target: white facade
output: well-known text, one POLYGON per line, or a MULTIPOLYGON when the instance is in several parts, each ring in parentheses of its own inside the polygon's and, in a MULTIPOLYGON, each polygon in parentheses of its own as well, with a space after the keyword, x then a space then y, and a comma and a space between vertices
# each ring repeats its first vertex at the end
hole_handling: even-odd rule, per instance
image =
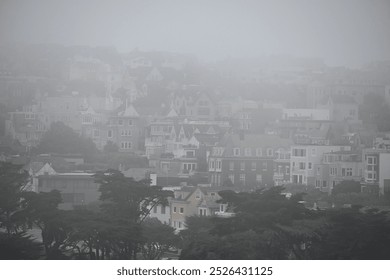
POLYGON ((292 183, 305 184, 314 184, 314 178, 316 174, 317 170, 315 170, 317 165, 321 164, 323 159, 324 154, 337 151, 350 151, 352 147, 348 146, 338 146, 316 145, 296 145, 291 147, 291 156, 290 165, 291 175, 290 179, 292 183))

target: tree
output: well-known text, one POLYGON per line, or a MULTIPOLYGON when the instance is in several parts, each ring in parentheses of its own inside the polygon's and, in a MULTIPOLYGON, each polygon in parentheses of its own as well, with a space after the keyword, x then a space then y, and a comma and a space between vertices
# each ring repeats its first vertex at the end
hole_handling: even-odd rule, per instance
POLYGON ((201 232, 194 227, 194 221, 188 219, 188 231, 183 232, 191 240, 184 243, 181 258, 186 259, 214 258, 221 259, 277 259, 298 258, 298 254, 294 253, 300 245, 308 242, 316 236, 308 234, 309 228, 314 226, 309 222, 315 219, 315 214, 308 210, 299 202, 303 198, 297 194, 289 199, 280 192, 284 189, 280 187, 274 187, 269 189, 264 189, 249 193, 245 192, 238 193, 231 191, 222 191, 218 193, 222 198, 220 202, 228 204, 230 208, 234 210, 235 216, 228 218, 210 218, 201 232), (302 223, 307 219, 308 223, 302 223))
POLYGON ((379 131, 390 131, 390 112, 389 107, 383 95, 375 94, 370 95, 365 95, 364 100, 362 104, 359 109, 359 119, 363 120, 364 123, 369 124, 375 124, 379 131))
POLYGON ((362 209, 357 207, 346 209, 332 209, 324 212, 326 220, 322 227, 315 232, 321 237, 317 241, 312 243, 308 250, 309 258, 316 259, 390 259, 390 253, 388 249, 390 245, 390 223, 388 217, 388 212, 371 209, 363 211, 362 209))
POLYGON ((10 163, 0 163, 0 228, 5 228, 8 234, 17 233, 24 230, 26 221, 24 216, 22 215, 23 211, 23 204, 24 198, 23 196, 26 191, 26 187, 28 183, 29 177, 28 173, 18 165, 14 165, 10 163))
POLYGON ((96 146, 91 139, 88 139, 80 136, 69 127, 61 122, 56 122, 51 125, 49 130, 45 133, 36 150, 40 153, 49 153, 72 154, 81 154, 85 156, 90 156, 98 152, 96 146))
POLYGON ((153 207, 158 204, 167 205, 167 197, 172 196, 172 192, 162 190, 162 188, 158 186, 149 186, 149 180, 143 180, 137 181, 130 177, 125 177, 119 170, 110 169, 104 172, 98 172, 94 175, 96 182, 100 184, 101 200, 105 203, 101 206, 109 213, 118 217, 122 217, 126 220, 139 224, 148 216, 153 207))
POLYGON ((38 259, 41 257, 41 244, 35 241, 29 236, 23 232, 18 233, 9 235, 5 233, 0 233, 0 260, 18 260, 25 259, 23 260, 38 259))
POLYGON ((143 237, 145 241, 141 247, 141 252, 144 258, 145 259, 154 260, 161 259, 164 253, 168 251, 172 247, 176 246, 179 240, 177 234, 176 236, 174 232, 174 228, 170 227, 169 225, 163 224, 156 218, 147 218, 142 225, 143 237))
POLYGON ((41 231, 42 242, 44 246, 46 258, 49 259, 62 259, 67 258, 64 253, 67 249, 68 245, 68 237, 70 229, 69 225, 66 219, 68 212, 64 211, 58 209, 58 205, 62 201, 60 193, 56 190, 49 192, 43 192, 39 193, 29 192, 24 195, 25 199, 24 204, 25 204, 24 215, 27 219, 30 227, 38 227, 41 231))
POLYGON ((96 182, 100 184, 100 188, 102 205, 102 212, 118 223, 120 225, 124 227, 124 230, 129 232, 126 239, 122 240, 120 258, 135 258, 142 238, 141 225, 152 209, 158 204, 167 205, 167 197, 173 194, 168 191, 163 191, 161 187, 149 185, 149 180, 145 180, 137 181, 132 178, 125 177, 120 171, 110 169, 103 172, 98 172, 94 175, 96 182))
POLYGON ((355 181, 351 180, 345 180, 333 187, 332 191, 332 195, 334 196, 338 194, 356 193, 360 193, 361 191, 361 186, 360 182, 355 181))

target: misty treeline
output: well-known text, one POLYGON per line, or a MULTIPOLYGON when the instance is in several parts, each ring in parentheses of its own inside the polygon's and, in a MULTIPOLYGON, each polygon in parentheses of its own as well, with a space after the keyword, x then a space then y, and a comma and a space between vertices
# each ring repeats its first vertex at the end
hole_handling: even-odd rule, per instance
POLYGON ((25 190, 29 183, 29 177, 27 172, 22 170, 20 166, 7 163, 0 163, 0 259, 133 259, 137 258, 150 259, 160 259, 165 251, 177 244, 178 238, 171 227, 163 224, 156 219, 149 219, 148 215, 153 206, 158 204, 167 205, 167 196, 171 196, 171 192, 162 190, 161 187, 150 186, 146 180, 138 181, 126 177, 118 171, 112 170, 95 173, 95 179, 100 185, 101 196, 99 205, 88 209, 79 209, 67 211, 61 210, 57 207, 61 202, 61 194, 57 191, 36 193, 25 190), (41 240, 35 240, 29 233, 32 228, 40 232, 41 240))
MULTIPOLYGON (((388 212, 366 207, 354 206, 347 208, 333 208, 326 210, 308 209, 302 202, 306 194, 300 193, 288 198, 283 194, 283 187, 275 187, 250 193, 238 193, 231 191, 220 191, 221 203, 227 204, 235 215, 229 218, 211 217, 188 217, 186 222, 187 228, 176 235, 173 228, 147 216, 153 206, 159 204, 166 205, 172 193, 149 185, 147 181, 136 181, 115 170, 95 173, 95 179, 100 185, 101 196, 98 204, 82 209, 66 211, 57 209, 62 197, 58 191, 46 193, 34 193, 26 190, 28 183, 28 174, 19 166, 8 163, 0 163, 0 259, 161 259, 164 253, 173 248, 181 249, 180 259, 390 259, 390 221, 388 212), (29 233, 31 228, 37 230, 42 240, 34 240, 29 233)), ((340 195, 355 194, 355 186, 346 181, 331 197, 337 201, 340 195)))
POLYGON ((234 209, 235 216, 230 218, 202 217, 192 217, 187 220, 187 229, 181 232, 184 241, 181 259, 340 259, 390 259, 390 253, 388 249, 390 245, 390 222, 388 212, 356 206, 349 208, 331 208, 327 210, 312 210, 305 207, 302 202, 304 194, 297 194, 288 199, 282 192, 283 187, 274 187, 267 190, 262 190, 252 193, 236 193, 232 191, 221 191, 222 202, 227 203, 234 209))

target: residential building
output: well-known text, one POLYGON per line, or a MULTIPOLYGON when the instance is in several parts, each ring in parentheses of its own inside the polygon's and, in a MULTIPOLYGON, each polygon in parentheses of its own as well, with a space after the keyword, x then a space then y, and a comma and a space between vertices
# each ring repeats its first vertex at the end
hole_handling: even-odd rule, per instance
POLYGON ((260 186, 269 187, 273 186, 275 183, 279 185, 289 180, 290 166, 289 167, 290 147, 293 143, 290 139, 284 139, 274 135, 256 134, 233 134, 227 133, 214 148, 208 159, 209 169, 209 179, 212 186, 220 188, 229 186, 244 190, 254 189, 260 186))
POLYGON ((363 181, 363 163, 360 151, 336 151, 334 152, 324 153, 322 162, 319 164, 315 164, 313 165, 315 180, 315 187, 321 190, 330 194, 333 188, 338 184, 346 180, 350 181, 351 180, 359 182, 363 181))
POLYGON ((46 174, 38 176, 38 192, 49 192, 53 190, 57 190, 61 193, 62 201, 59 206, 59 209, 66 210, 70 210, 88 205, 90 203, 98 201, 100 196, 99 185, 96 183, 92 173, 81 173, 76 172, 72 173, 60 173, 52 175, 48 175, 46 174))
POLYGON ((195 187, 186 187, 174 192, 175 197, 171 201, 171 226, 178 231, 182 230, 186 228, 186 218, 193 216, 210 216, 215 215, 216 212, 220 210, 220 205, 216 202, 221 198, 218 194, 216 190, 211 189, 207 188, 195 187))
POLYGON ((296 184, 300 184, 315 185, 315 177, 318 171, 316 168, 323 162, 323 157, 325 153, 340 151, 350 151, 352 147, 348 146, 342 146, 320 145, 293 145, 291 148, 291 160, 290 164, 291 176, 291 182, 296 184))

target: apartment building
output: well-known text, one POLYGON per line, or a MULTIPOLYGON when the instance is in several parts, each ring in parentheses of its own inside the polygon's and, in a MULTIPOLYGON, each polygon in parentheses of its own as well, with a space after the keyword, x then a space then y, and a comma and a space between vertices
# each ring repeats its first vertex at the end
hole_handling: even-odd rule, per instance
POLYGON ((316 167, 323 162, 324 154, 333 152, 342 151, 350 151, 352 147, 348 146, 316 145, 293 145, 291 148, 291 162, 290 160, 291 175, 290 179, 292 183, 300 184, 315 185, 315 179, 317 172, 316 167))
POLYGON ((291 140, 281 138, 275 135, 255 134, 226 134, 223 138, 213 149, 208 161, 209 167, 209 179, 212 186, 220 188, 229 186, 244 190, 248 190, 256 188, 260 186, 270 187, 275 184, 274 178, 278 184, 289 181, 290 168, 289 164, 291 140))

